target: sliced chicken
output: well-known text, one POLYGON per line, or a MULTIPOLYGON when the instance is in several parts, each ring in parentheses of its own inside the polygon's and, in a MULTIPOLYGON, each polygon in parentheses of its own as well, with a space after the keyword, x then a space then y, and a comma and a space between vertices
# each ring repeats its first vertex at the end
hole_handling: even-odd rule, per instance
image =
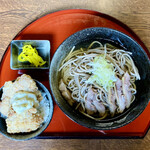
POLYGON ((116 83, 115 88, 115 92, 118 108, 119 106, 118 112, 121 113, 124 111, 126 105, 125 100, 125 98, 123 94, 122 87, 122 83, 120 79, 118 77, 116 83))
POLYGON ((85 105, 85 109, 86 107, 87 114, 91 115, 97 112, 96 108, 92 103, 92 101, 87 101, 86 99, 85 105))
POLYGON ((130 75, 126 72, 123 77, 122 80, 122 86, 123 92, 126 102, 126 108, 130 108, 129 107, 131 103, 132 95, 130 88, 130 84, 131 86, 130 81, 130 75))
POLYGON ((96 99, 96 94, 91 87, 88 91, 87 96, 87 101, 92 101, 96 99))
POLYGON ((88 104, 88 113, 89 111, 89 107, 90 109, 90 113, 93 113, 91 112, 96 113, 98 111, 101 117, 102 116, 105 114, 105 106, 100 102, 96 100, 96 94, 93 90, 92 88, 88 91, 87 96, 87 101, 85 103, 86 108, 88 104))
POLYGON ((59 86, 59 89, 62 93, 62 91, 66 91, 67 89, 65 84, 61 78, 59 86))
POLYGON ((91 115, 97 112, 97 110, 95 106, 93 104, 93 99, 95 98, 95 94, 92 89, 88 90, 87 97, 87 98, 85 102, 85 107, 88 114, 91 115))
POLYGON ((110 113, 112 117, 114 116, 116 109, 117 108, 115 102, 116 99, 114 90, 113 89, 109 89, 107 102, 109 106, 110 113))
POLYGON ((100 102, 96 100, 94 100, 93 103, 99 113, 100 116, 103 116, 105 113, 105 107, 102 102, 100 102))
POLYGON ((59 88, 60 92, 61 91, 63 96, 72 107, 75 101, 71 98, 71 94, 68 89, 67 89, 65 84, 64 83, 62 79, 60 81, 59 88))

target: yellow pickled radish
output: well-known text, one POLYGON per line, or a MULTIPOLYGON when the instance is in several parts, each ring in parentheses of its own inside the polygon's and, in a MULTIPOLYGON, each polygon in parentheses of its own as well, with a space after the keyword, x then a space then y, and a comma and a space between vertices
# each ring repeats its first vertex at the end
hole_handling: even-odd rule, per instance
POLYGON ((37 66, 42 66, 47 62, 43 60, 41 56, 38 55, 38 50, 37 52, 36 48, 34 48, 30 45, 26 45, 22 47, 23 50, 18 57, 18 61, 23 62, 27 61, 34 65, 34 66, 39 67, 37 66))

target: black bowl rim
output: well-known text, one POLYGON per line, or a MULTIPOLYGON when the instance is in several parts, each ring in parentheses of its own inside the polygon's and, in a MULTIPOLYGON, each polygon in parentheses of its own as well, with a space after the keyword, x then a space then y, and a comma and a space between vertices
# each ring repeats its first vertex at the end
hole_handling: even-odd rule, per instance
MULTIPOLYGON (((48 120, 43 124, 47 123, 47 125, 42 129, 43 130, 34 136, 29 138, 27 138, 22 139, 10 137, 8 136, 0 130, 0 133, 7 138, 12 140, 19 141, 24 141, 34 139, 44 131, 49 125, 51 121, 53 116, 54 108, 52 97, 49 91, 42 83, 37 80, 34 79, 34 82, 35 80, 36 84, 40 84, 40 88, 41 86, 43 90, 44 89, 45 92, 46 90, 46 93, 50 99, 48 98, 49 103, 50 107, 48 120)), ((1 90, 2 90, 4 86, 3 85, 0 89, 1 90)), ((32 131, 36 133, 37 130, 34 130, 36 131, 32 131)), ((14 79, 13 81, 15 81, 14 79)), ((27 132, 26 134, 28 134, 27 132)), ((22 136, 24 136, 23 134, 22 136)), ((30 132, 29 133, 30 135, 30 132)))
MULTIPOLYGON (((66 116, 76 123, 85 127, 98 130, 107 130, 119 128, 124 126, 135 120, 145 109, 147 106, 150 100, 150 99, 148 100, 147 101, 147 102, 144 108, 139 111, 133 118, 126 122, 115 126, 116 127, 103 127, 105 128, 101 127, 92 127, 87 124, 83 123, 82 121, 78 120, 60 105, 56 98, 54 94, 52 84, 51 85, 52 78, 51 80, 52 73, 52 69, 51 69, 53 64, 55 63, 53 62, 57 54, 58 52, 59 54, 59 50, 64 43, 75 36, 75 35, 80 33, 81 32, 87 32, 85 31, 94 29, 103 30, 110 30, 110 31, 118 33, 122 35, 130 40, 134 43, 139 47, 140 47, 140 48, 149 62, 149 67, 150 65, 150 59, 145 51, 139 43, 138 43, 132 38, 128 35, 122 32, 111 28, 103 27, 88 27, 90 28, 86 28, 82 30, 80 30, 71 35, 64 40, 59 46, 56 50, 52 58, 50 65, 49 79, 50 89, 54 99, 56 103, 59 107, 64 113, 66 116)), ((132 109, 131 112, 128 112, 128 115, 133 111, 132 109)))

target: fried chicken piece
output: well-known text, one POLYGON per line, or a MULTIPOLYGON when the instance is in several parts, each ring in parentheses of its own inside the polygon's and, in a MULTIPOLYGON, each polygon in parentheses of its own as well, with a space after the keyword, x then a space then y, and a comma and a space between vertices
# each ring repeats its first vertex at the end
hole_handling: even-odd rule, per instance
POLYGON ((15 113, 11 116, 6 119, 7 128, 7 132, 10 133, 16 133, 25 132, 29 132, 37 130, 42 123, 43 121, 43 119, 41 115, 37 113, 35 114, 33 114, 29 112, 25 112, 24 114, 19 114, 15 113))
POLYGON ((24 74, 22 76, 18 77, 14 83, 13 87, 15 90, 16 93, 19 89, 19 92, 21 90, 34 92, 38 90, 38 86, 37 88, 35 81, 28 75, 24 74))
POLYGON ((10 109, 11 105, 10 102, 10 98, 9 97, 5 97, 5 99, 4 97, 1 103, 0 101, 0 111, 4 116, 8 117, 8 116, 10 109))
POLYGON ((15 82, 10 81, 6 82, 5 82, 3 90, 2 101, 6 96, 12 98, 15 93, 19 91, 27 91, 35 93, 38 98, 39 101, 43 100, 42 99, 41 93, 42 92, 38 91, 38 86, 37 88, 36 83, 29 75, 23 74, 22 76, 18 77, 15 81, 15 82))
POLYGON ((41 114, 38 113, 37 109, 38 105, 36 106, 36 105, 20 114, 16 112, 15 111, 12 106, 12 101, 15 94, 20 92, 26 93, 30 92, 36 95, 37 100, 40 102, 43 98, 41 93, 36 85, 36 83, 29 75, 23 74, 23 75, 19 77, 14 81, 16 82, 9 81, 4 83, 3 92, 0 104, 0 111, 3 115, 7 117, 6 122, 7 128, 7 132, 10 133, 11 133, 30 132, 35 130, 38 129, 44 120, 41 114))
POLYGON ((14 92, 13 86, 13 82, 11 81, 7 81, 9 82, 5 82, 3 89, 3 92, 1 100, 2 98, 2 101, 5 97, 9 97, 9 98, 13 96, 14 92))

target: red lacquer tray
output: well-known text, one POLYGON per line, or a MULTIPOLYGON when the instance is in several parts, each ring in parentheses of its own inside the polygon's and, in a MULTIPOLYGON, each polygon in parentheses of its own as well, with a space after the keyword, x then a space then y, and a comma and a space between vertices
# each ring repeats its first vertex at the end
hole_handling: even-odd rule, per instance
MULTIPOLYGON (((17 40, 27 40, 25 39, 34 40, 49 40, 51 43, 51 58, 60 44, 68 37, 72 34, 80 30, 90 27, 106 27, 114 29, 121 31, 135 39, 144 49, 149 56, 149 53, 147 49, 141 41, 127 26, 115 19, 111 17, 101 13, 93 11, 87 10, 76 9, 74 10, 64 10, 49 14, 33 22, 24 28, 14 39, 17 40)), ((54 102, 54 112, 52 120, 50 124, 47 128, 38 138, 106 138, 113 137, 117 138, 124 137, 144 137, 148 130, 150 125, 150 116, 149 118, 150 110, 150 103, 141 115, 135 120, 131 123, 123 127, 117 129, 109 130, 94 130, 83 127, 77 124, 71 120, 60 110, 58 106, 54 102)), ((0 86, 3 86, 6 81, 16 79, 20 75, 24 73, 31 74, 32 78, 36 79, 40 81, 49 89, 49 70, 19 70, 15 71, 10 69, 10 47, 9 45, 3 56, 0 66, 0 86)))

